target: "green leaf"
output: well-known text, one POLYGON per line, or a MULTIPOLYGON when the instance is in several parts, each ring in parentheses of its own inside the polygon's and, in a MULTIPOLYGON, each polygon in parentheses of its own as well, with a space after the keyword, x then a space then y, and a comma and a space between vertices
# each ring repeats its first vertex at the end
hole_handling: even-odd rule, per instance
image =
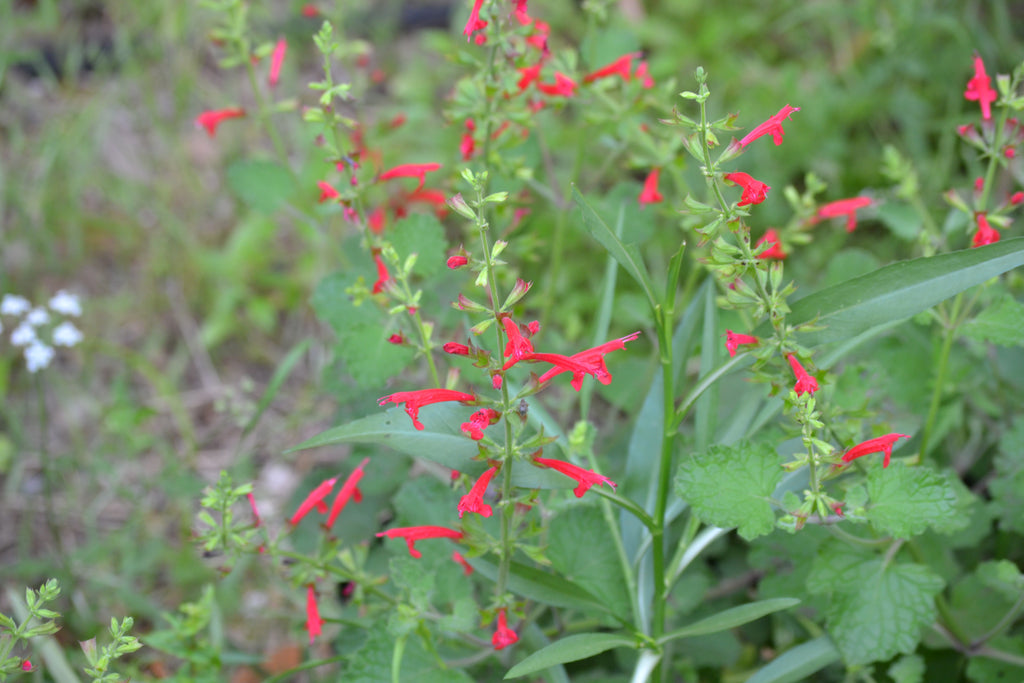
MULTIPOLYGON (((420 411, 420 419, 427 429, 421 431, 414 429, 410 419, 401 408, 393 408, 331 428, 287 450, 286 453, 342 443, 360 443, 381 444, 406 454, 427 459, 475 476, 483 473, 487 465, 473 459, 480 453, 477 444, 460 431, 460 425, 468 419, 474 408, 451 403, 424 406, 420 411)), ((523 465, 513 469, 513 485, 525 488, 570 488, 575 484, 572 480, 552 470, 523 465)))
POLYGON ((885 468, 878 463, 872 465, 868 473, 867 484, 869 500, 866 516, 873 526, 881 532, 900 538, 908 538, 921 533, 930 527, 940 531, 961 528, 960 522, 968 513, 958 506, 958 497, 947 477, 926 467, 909 467, 898 461, 885 468))
POLYGON ((956 294, 1014 268, 1024 265, 1024 238, 1015 238, 982 247, 895 263, 874 272, 825 289, 797 301, 787 319, 787 324, 794 325, 817 320, 825 329, 802 333, 800 343, 811 346, 853 337, 869 329, 917 314, 956 294))
POLYGON ((567 637, 553 643, 533 653, 510 669, 505 676, 506 680, 534 673, 562 663, 585 659, 617 647, 637 648, 636 638, 627 635, 610 633, 584 633, 567 637))
POLYGON ((962 333, 966 336, 981 342, 990 342, 997 345, 1007 347, 1024 345, 1024 306, 1010 295, 1004 295, 961 328, 962 333))
POLYGON ((226 172, 228 186, 237 197, 248 207, 261 213, 272 213, 289 199, 295 191, 294 179, 288 170, 279 164, 271 161, 249 160, 235 162, 229 166, 226 172))
MULTIPOLYGON (((966 672, 968 680, 974 683, 1005 683, 1009 681, 1019 681, 1024 679, 1024 666, 988 657, 982 654, 969 658, 966 672)), ((1024 639, 1017 637, 1001 636, 993 639, 987 643, 987 647, 1015 656, 1019 660, 1024 658, 1024 639)))
POLYGON ((1024 576, 1015 563, 1005 560, 983 562, 977 569, 977 576, 984 585, 998 592, 1007 600, 1011 602, 1017 600, 1024 591, 1024 576))
POLYGON ((922 683, 926 667, 924 659, 918 655, 908 655, 901 658, 889 667, 887 671, 889 677, 893 679, 894 683, 922 683))
POLYGON ((762 668, 749 678, 746 683, 797 683, 810 679, 811 675, 840 660, 840 653, 830 638, 826 635, 807 642, 790 649, 762 668))
POLYGON ((550 523, 547 554, 554 568, 570 580, 606 604, 611 612, 627 620, 630 613, 629 596, 624 592, 626 584, 614 545, 611 541, 600 541, 607 537, 608 529, 599 508, 588 506, 574 505, 557 515, 550 523))
POLYGON ((707 524, 722 527, 738 527, 739 535, 748 540, 771 532, 774 526, 775 516, 769 499, 783 475, 778 456, 769 445, 742 442, 730 447, 714 445, 705 453, 692 455, 681 463, 675 482, 677 494, 692 507, 700 519, 707 524))
POLYGON ((418 254, 414 271, 423 276, 430 276, 442 271, 445 263, 444 255, 447 245, 444 234, 444 228, 434 214, 412 214, 389 227, 387 235, 400 257, 400 262, 404 262, 405 258, 412 254, 418 254))
POLYGON ((357 304, 346 290, 357 282, 357 276, 347 272, 338 272, 325 277, 317 286, 311 298, 311 304, 318 318, 330 326, 337 336, 353 326, 364 325, 382 325, 383 316, 370 300, 357 304))
POLYGON ((345 361, 345 368, 361 388, 381 387, 389 379, 398 375, 414 359, 415 351, 408 347, 387 343, 387 334, 381 326, 376 324, 350 327, 340 334, 334 347, 335 352, 345 361))
POLYGON ((1008 432, 1002 436, 999 446, 999 453, 994 460, 995 476, 988 486, 993 499, 991 507, 1000 520, 999 525, 1001 530, 1024 533, 1024 418, 1016 418, 1008 432))
POLYGON ((878 205, 877 214, 879 219, 896 236, 905 241, 912 241, 916 239, 921 229, 921 219, 918 213, 912 206, 891 201, 878 205))
POLYGON ((852 550, 840 543, 825 544, 815 563, 808 581, 808 590, 815 592, 832 591, 826 616, 829 632, 848 665, 852 666, 887 660, 898 654, 912 654, 920 640, 922 628, 934 621, 936 613, 934 597, 945 585, 941 578, 924 565, 888 563, 873 553, 852 550))
MULTIPOLYGON (((510 574, 507 587, 510 592, 550 606, 570 608, 585 611, 598 611, 605 612, 609 610, 608 606, 584 589, 569 580, 526 565, 512 562, 510 566, 510 574)), ((467 560, 479 573, 492 581, 496 581, 498 573, 497 565, 479 557, 467 560)))
POLYGON ((710 634, 734 628, 753 621, 771 613, 792 607, 800 603, 800 599, 790 598, 776 598, 749 603, 728 609, 684 627, 670 632, 657 640, 660 645, 675 639, 710 634))
POLYGON ((573 199, 581 211, 584 225, 590 233, 641 286, 652 309, 656 307, 659 299, 654 292, 654 287, 651 281, 638 248, 634 245, 621 242, 615 234, 602 219, 587 203, 574 184, 572 192, 573 199))
MULTIPOLYGON (((347 657, 348 666, 342 679, 347 683, 379 683, 392 680, 392 660, 394 649, 394 641, 382 623, 378 622, 376 626, 368 632, 367 638, 359 649, 347 657)), ((444 668, 440 660, 426 650, 418 637, 412 636, 407 639, 401 661, 400 675, 398 679, 399 683, 472 683, 472 679, 460 669, 444 668)))

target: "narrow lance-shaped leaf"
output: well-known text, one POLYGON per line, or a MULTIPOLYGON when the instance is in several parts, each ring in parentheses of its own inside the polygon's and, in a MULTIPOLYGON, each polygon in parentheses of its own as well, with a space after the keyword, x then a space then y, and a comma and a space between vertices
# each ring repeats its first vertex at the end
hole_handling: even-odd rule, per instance
POLYGON ((584 659, 617 647, 636 648, 636 638, 627 635, 610 633, 585 633, 567 637, 553 643, 535 652, 514 666, 505 676, 506 680, 534 673, 559 664, 584 659))
POLYGON ((673 631, 657 639, 660 645, 675 639, 711 634, 737 627, 760 618, 771 613, 792 607, 800 603, 800 599, 790 598, 776 598, 755 602, 728 609, 690 625, 673 631))
POLYGON ((852 279, 808 296, 794 303, 786 324, 795 325, 816 320, 825 329, 803 333, 800 343, 811 346, 853 337, 871 328, 915 315, 967 289, 1024 264, 1024 238, 1016 238, 977 248, 896 263, 866 275, 852 279))
POLYGON ((657 306, 658 301, 654 293, 654 288, 639 251, 634 244, 624 244, 615 234, 604 221, 586 202, 574 185, 571 195, 582 213, 584 225, 590 233, 642 287, 652 310, 657 306))

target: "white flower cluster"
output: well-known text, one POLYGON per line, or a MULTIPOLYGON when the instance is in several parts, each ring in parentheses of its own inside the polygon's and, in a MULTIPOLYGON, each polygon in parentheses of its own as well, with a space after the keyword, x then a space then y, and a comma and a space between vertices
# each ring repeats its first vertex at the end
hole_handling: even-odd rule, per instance
MULTIPOLYGON (((13 346, 22 347, 27 369, 32 373, 47 367, 56 355, 53 346, 73 347, 82 340, 83 335, 70 320, 63 320, 50 330, 50 344, 45 343, 39 334, 51 323, 51 312, 63 316, 79 317, 82 312, 80 301, 76 295, 61 290, 48 301, 48 307, 34 306, 24 297, 12 294, 5 294, 0 302, 0 316, 15 318, 16 325, 10 334, 10 341, 13 346)), ((0 321, 0 333, 4 324, 0 321)))

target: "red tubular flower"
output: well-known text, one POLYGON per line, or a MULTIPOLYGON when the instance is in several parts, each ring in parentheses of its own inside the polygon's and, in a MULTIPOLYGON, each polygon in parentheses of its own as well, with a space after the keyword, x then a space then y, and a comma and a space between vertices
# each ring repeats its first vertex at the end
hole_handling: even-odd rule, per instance
POLYGON ((617 486, 613 481, 591 470, 587 470, 567 462, 539 457, 534 457, 533 461, 539 465, 553 469, 577 481, 578 485, 574 490, 574 494, 578 498, 582 497, 587 490, 595 485, 609 484, 613 489, 617 486))
POLYGON ((828 203, 820 207, 814 217, 814 222, 824 219, 837 217, 845 215, 847 217, 846 232, 852 232, 856 226, 856 210, 872 205, 872 200, 868 197, 855 197, 828 203))
POLYGON ((487 408, 474 412, 469 421, 461 424, 461 430, 472 438, 471 439, 479 441, 483 438, 483 430, 495 423, 500 419, 501 414, 495 410, 487 408))
POLYGON ((648 64, 646 60, 640 62, 635 73, 636 77, 640 80, 643 88, 648 90, 654 86, 654 82, 648 71, 648 64))
POLYGON ((453 255, 447 259, 446 265, 450 269, 456 269, 461 267, 467 265, 468 261, 467 257, 463 255, 453 255))
POLYGON ((475 151, 475 140, 473 134, 475 130, 475 121, 471 118, 467 118, 465 122, 466 133, 464 133, 460 143, 460 154, 464 160, 469 160, 473 155, 475 151))
POLYGON ((21 664, 21 668, 23 672, 30 672, 34 669, 29 659, 25 659, 21 664))
POLYGON ((542 63, 539 62, 533 66, 519 68, 520 78, 517 84, 519 92, 522 92, 528 88, 531 84, 539 79, 542 63))
POLYGON ((490 517, 492 514, 492 508, 483 502, 483 496, 493 477, 498 471, 498 467, 491 467, 483 473, 471 488, 468 494, 462 497, 457 507, 460 519, 465 512, 474 512, 479 514, 484 517, 490 517))
POLYGON ((375 253, 374 258, 377 268, 378 278, 372 289, 372 293, 375 294, 382 292, 390 277, 388 270, 379 253, 375 253))
POLYGON ((742 345, 755 345, 760 343, 758 337, 733 332, 727 329, 726 338, 726 347, 729 353, 730 357, 735 357, 739 346, 742 345))
POLYGON ((307 624, 307 629, 310 639, 311 646, 316 636, 320 635, 323 621, 320 617, 317 603, 315 589, 313 584, 307 584, 307 597, 306 602, 307 624))
MULTIPOLYGON (((605 365, 604 356, 611 351, 625 349, 625 343, 634 340, 639 336, 640 332, 638 331, 624 337, 607 342, 599 346, 577 353, 567 359, 583 367, 583 373, 592 375, 601 383, 606 385, 611 382, 612 376, 605 365)), ((580 391, 583 376, 579 371, 569 367, 564 363, 556 365, 541 376, 538 381, 542 384, 553 377, 565 371, 573 371, 574 375, 571 384, 575 390, 580 391)), ((544 354, 553 356, 556 354, 544 354)))
POLYGON ((574 96, 577 85, 572 79, 560 72, 555 72, 555 83, 548 84, 537 81, 537 89, 546 94, 553 96, 559 96, 570 97, 574 96))
POLYGON ((511 318, 506 316, 500 319, 506 331, 508 337, 508 341, 504 350, 504 356, 509 359, 501 369, 504 371, 511 367, 520 360, 533 353, 534 349, 532 344, 529 339, 525 338, 520 331, 518 326, 511 318))
POLYGON ((972 248, 974 248, 998 242, 1000 238, 999 232, 989 224, 985 212, 977 212, 976 217, 977 230, 975 233, 972 242, 972 248))
POLYGON ((806 392, 812 394, 818 390, 818 384, 815 378, 807 373, 794 354, 789 354, 787 358, 795 375, 797 380, 794 388, 798 396, 806 392))
POLYGON ((479 18, 479 13, 484 0, 475 0, 470 15, 464 28, 463 34, 467 36, 467 42, 471 39, 472 35, 477 31, 484 29, 489 23, 479 18))
POLYGON ((468 576, 472 574, 474 570, 472 566, 468 562, 458 551, 454 551, 452 556, 452 560, 461 565, 464 571, 464 575, 468 576))
POLYGON ((500 608, 498 613, 496 630, 492 637, 492 642, 493 646, 496 650, 500 650, 517 642, 518 637, 514 630, 508 628, 505 608, 500 608))
POLYGON ((302 16, 309 18, 314 18, 318 16, 319 12, 318 8, 312 3, 308 3, 302 6, 301 11, 302 16))
POLYGON ((590 83, 599 79, 617 75, 621 77, 623 81, 629 81, 631 77, 633 59, 641 55, 637 52, 631 52, 623 55, 614 61, 584 76, 583 83, 590 83))
POLYGON ((468 356, 470 353, 470 347, 464 344, 453 342, 448 342, 443 345, 443 351, 450 354, 468 356))
POLYGON ((323 481, 304 499, 295 513, 289 520, 289 523, 294 526, 303 518, 315 507, 322 513, 327 511, 326 505, 323 500, 332 490, 337 478, 336 477, 323 481))
POLYGON ((319 203, 323 203, 329 200, 338 198, 340 195, 338 191, 329 183, 325 181, 318 181, 317 185, 320 190, 319 203))
POLYGON ((431 404, 450 401, 457 401, 463 403, 474 402, 476 398, 473 394, 445 389, 435 388, 404 392, 398 392, 382 397, 378 401, 380 407, 390 402, 397 404, 405 403, 405 410, 412 420, 414 427, 418 430, 423 430, 424 426, 418 419, 418 412, 420 407, 431 404))
POLYGON ((771 135, 776 146, 782 145, 784 131, 782 125, 783 121, 793 113, 801 109, 787 104, 776 114, 757 126, 739 141, 740 146, 745 147, 751 142, 765 135, 771 135))
POLYGON ((642 205, 652 203, 658 203, 663 201, 663 196, 658 190, 658 185, 660 174, 660 167, 654 167, 646 178, 643 189, 638 198, 639 203, 642 205))
POLYGON ((340 514, 350 499, 354 499, 357 503, 362 501, 362 494, 358 487, 358 484, 364 474, 364 468, 369 461, 369 458, 364 458, 362 462, 356 467, 343 484, 331 507, 330 513, 326 522, 326 528, 331 528, 335 520, 340 514))
POLYGON ((254 519, 254 526, 259 527, 261 524, 261 520, 253 493, 250 492, 246 494, 251 507, 254 519))
POLYGON ((406 540, 410 555, 415 558, 422 558, 422 553, 415 548, 415 543, 420 540, 431 538, 451 538, 458 541, 464 536, 461 532, 446 527, 434 526, 418 526, 412 527, 393 528, 376 534, 377 537, 402 538, 406 540))
POLYGON ((1024 192, 1019 191, 1014 193, 1010 196, 1008 200, 1010 204, 1015 206, 1024 202, 1024 192))
POLYGON ((991 79, 986 73, 983 61, 980 56, 974 55, 974 76, 969 80, 964 96, 966 100, 979 102, 981 108, 983 119, 987 121, 991 119, 991 105, 997 98, 997 93, 991 87, 991 79))
POLYGON ((403 344, 405 340, 404 336, 400 333, 396 333, 391 335, 390 335, 387 341, 392 344, 398 345, 403 344))
POLYGON ((441 164, 437 163, 424 163, 422 164, 404 164, 396 166, 381 173, 378 180, 386 180, 401 177, 413 177, 418 178, 419 183, 416 190, 421 189, 425 182, 425 173, 436 171, 441 168, 441 164))
POLYGON ((218 126, 226 119, 244 117, 246 113, 244 109, 240 108, 226 108, 226 109, 206 111, 200 114, 195 121, 196 126, 204 128, 210 137, 214 137, 218 126))
POLYGON ((279 80, 280 72, 287 49, 287 45, 286 40, 282 38, 276 44, 271 56, 271 63, 268 78, 268 83, 270 87, 275 87, 279 80))
POLYGON ((846 464, 857 458, 865 455, 880 452, 884 453, 883 468, 885 468, 889 465, 894 442, 901 438, 909 438, 909 435, 895 433, 892 433, 865 441, 851 448, 843 455, 842 459, 846 464))
POLYGON ((763 244, 769 244, 769 248, 759 254, 757 258, 764 259, 777 259, 781 260, 786 258, 787 253, 782 249, 777 231, 772 227, 759 239, 755 246, 759 246, 763 244))
POLYGON ((761 203, 766 199, 767 193, 771 188, 765 184, 753 178, 748 174, 743 172, 734 172, 723 175, 725 179, 742 187, 743 192, 738 206, 752 205, 761 203))
POLYGON ((386 224, 386 218, 384 210, 380 207, 378 207, 367 213, 367 224, 373 234, 381 234, 383 231, 386 224))

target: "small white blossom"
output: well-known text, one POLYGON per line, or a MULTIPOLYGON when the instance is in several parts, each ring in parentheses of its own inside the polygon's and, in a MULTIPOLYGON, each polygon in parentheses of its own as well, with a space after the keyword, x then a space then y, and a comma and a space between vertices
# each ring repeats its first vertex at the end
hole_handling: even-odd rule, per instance
POLYGON ((46 324, 49 320, 49 314, 43 307, 36 307, 28 313, 25 319, 25 322, 33 326, 40 326, 46 324))
POLYGON ((30 310, 31 306, 30 302, 22 296, 10 294, 5 294, 0 302, 0 314, 9 315, 21 315, 30 310))
POLYGON ((55 352, 52 348, 36 340, 24 350, 24 355, 27 368, 30 373, 34 373, 41 369, 46 368, 52 360, 55 352))
POLYGON ((82 310, 78 296, 67 292, 66 290, 59 290, 49 301, 49 307, 55 312, 71 316, 81 316, 82 310))
POLYGON ((36 333, 34 327, 27 322, 22 322, 11 334, 10 340, 13 345, 18 346, 27 346, 37 340, 36 333))
POLYGON ((72 347, 79 343, 83 338, 82 333, 69 321, 65 321, 53 330, 52 340, 55 345, 68 347, 72 347))

